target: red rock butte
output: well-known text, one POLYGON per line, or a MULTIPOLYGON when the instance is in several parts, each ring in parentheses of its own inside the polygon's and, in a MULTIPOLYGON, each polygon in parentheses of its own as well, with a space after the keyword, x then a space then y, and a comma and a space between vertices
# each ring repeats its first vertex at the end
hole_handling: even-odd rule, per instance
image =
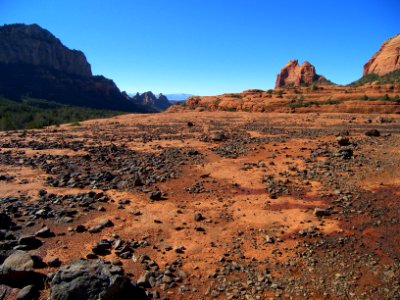
POLYGON ((317 74, 315 68, 312 64, 305 60, 301 65, 298 64, 298 60, 291 60, 282 68, 280 73, 277 76, 275 88, 281 88, 291 86, 300 86, 306 84, 330 84, 330 82, 323 76, 317 74))

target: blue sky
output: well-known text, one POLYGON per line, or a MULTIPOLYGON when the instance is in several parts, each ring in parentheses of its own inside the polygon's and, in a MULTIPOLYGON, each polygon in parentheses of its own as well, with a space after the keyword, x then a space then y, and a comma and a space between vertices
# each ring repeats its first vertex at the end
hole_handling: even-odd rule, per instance
POLYGON ((82 50, 91 64, 94 74, 101 74, 114 80, 121 89, 130 92, 151 90, 155 92, 172 93, 183 92, 200 95, 212 95, 227 92, 239 92, 250 88, 268 89, 273 87, 277 73, 291 59, 307 60, 314 64, 318 73, 339 84, 349 83, 361 77, 363 65, 377 51, 384 40, 400 32, 400 0, 353 1, 349 0, 320 1, 220 0, 135 0, 129 1, 55 0, 0 0, 0 24, 21 23, 36 23, 50 31, 70 48, 82 50))

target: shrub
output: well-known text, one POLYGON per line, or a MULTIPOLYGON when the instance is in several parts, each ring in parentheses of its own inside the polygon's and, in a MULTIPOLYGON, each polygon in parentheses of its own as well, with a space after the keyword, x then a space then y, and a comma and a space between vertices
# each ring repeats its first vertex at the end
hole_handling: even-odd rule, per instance
POLYGON ((28 98, 24 99, 20 102, 14 101, 0 97, 0 130, 8 130, 25 129, 42 128, 51 125, 58 125, 64 123, 78 122, 85 119, 107 117, 113 116, 121 113, 122 112, 95 109, 66 105, 50 101, 38 99, 32 99, 28 98))

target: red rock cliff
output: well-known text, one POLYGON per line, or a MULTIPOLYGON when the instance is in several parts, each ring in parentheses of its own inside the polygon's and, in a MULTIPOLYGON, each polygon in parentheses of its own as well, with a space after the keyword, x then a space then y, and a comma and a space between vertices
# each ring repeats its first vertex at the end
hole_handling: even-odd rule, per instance
POLYGON ((383 75, 399 69, 400 69, 400 33, 384 42, 378 52, 376 52, 372 58, 364 65, 363 76, 373 73, 379 75, 383 75))

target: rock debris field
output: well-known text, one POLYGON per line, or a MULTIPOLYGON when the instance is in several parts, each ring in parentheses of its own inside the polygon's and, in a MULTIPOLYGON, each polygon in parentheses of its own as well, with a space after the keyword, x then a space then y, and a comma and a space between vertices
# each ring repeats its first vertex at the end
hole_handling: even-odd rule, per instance
POLYGON ((76 126, 66 125, 38 130, 0 132, 0 299, 400 299, 400 115, 314 113, 302 114, 278 114, 234 112, 187 112, 150 115, 124 115, 108 119, 86 121, 76 126))

